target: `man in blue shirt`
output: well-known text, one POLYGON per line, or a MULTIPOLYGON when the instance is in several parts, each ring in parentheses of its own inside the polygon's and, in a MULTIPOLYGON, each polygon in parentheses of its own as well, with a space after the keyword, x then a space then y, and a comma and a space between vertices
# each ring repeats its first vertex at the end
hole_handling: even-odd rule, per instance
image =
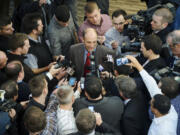
POLYGON ((121 47, 124 45, 128 45, 130 41, 129 40, 128 36, 126 36, 124 29, 124 25, 127 24, 127 20, 126 22, 125 17, 127 14, 124 10, 119 9, 115 11, 114 11, 112 15, 112 19, 114 27, 113 27, 106 32, 105 35, 106 39, 104 43, 106 44, 104 45, 111 49, 115 50, 116 54, 117 55, 121 54, 121 47))

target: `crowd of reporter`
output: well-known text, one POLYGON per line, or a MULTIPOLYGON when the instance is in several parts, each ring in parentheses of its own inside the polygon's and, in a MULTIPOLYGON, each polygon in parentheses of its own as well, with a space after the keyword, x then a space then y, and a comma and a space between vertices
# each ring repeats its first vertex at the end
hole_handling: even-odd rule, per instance
POLYGON ((146 2, 148 7, 147 11, 153 11, 150 20, 147 25, 151 28, 149 32, 145 31, 143 37, 141 37, 129 33, 133 23, 133 18, 129 18, 127 14, 119 4, 120 9, 114 9, 111 19, 109 15, 109 0, 88 0, 84 8, 85 12, 84 22, 78 26, 76 0, 21 0, 20 2, 16 1, 6 3, 8 8, 1 13, 0 26, 0 134, 5 135, 97 135, 103 134, 112 135, 180 135, 180 109, 179 105, 180 99, 180 27, 179 12, 180 4, 177 0, 157 1, 150 0, 146 2), (162 4, 172 3, 174 12, 162 4), (132 51, 132 46, 137 40, 139 45, 135 47, 136 52, 132 51), (161 3, 162 7, 152 8, 161 3))

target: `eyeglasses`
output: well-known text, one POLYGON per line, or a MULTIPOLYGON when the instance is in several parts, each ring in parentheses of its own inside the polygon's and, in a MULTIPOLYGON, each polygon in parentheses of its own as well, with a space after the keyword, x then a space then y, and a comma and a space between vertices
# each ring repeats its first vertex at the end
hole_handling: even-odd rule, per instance
POLYGON ((112 23, 117 26, 119 25, 122 25, 126 22, 121 22, 119 23, 112 23))
POLYGON ((175 48, 180 45, 179 43, 175 43, 173 44, 169 44, 170 49, 171 48, 175 48))

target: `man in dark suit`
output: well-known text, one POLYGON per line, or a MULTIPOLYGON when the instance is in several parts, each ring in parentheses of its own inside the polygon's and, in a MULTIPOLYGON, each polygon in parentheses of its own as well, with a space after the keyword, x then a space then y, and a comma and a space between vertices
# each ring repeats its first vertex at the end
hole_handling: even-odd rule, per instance
POLYGON ((149 127, 148 110, 147 106, 145 101, 146 101, 144 97, 141 92, 136 89, 136 85, 135 81, 131 78, 127 76, 120 76, 116 78, 116 80, 117 86, 121 97, 124 99, 124 103, 125 107, 124 108, 124 112, 122 118, 122 127, 123 135, 146 135, 149 127))
MULTIPOLYGON (((121 125, 120 121, 121 121, 124 108, 122 100, 118 97, 114 96, 110 97, 103 97, 102 92, 102 84, 100 79, 96 77, 92 76, 91 77, 87 77, 84 84, 85 97, 84 98, 76 99, 75 103, 73 104, 73 108, 75 115, 76 116, 79 111, 84 108, 90 108, 96 112, 100 113, 102 117, 103 123, 109 125, 105 127, 109 127, 108 131, 104 131, 107 133, 112 133, 115 135, 121 135, 121 131, 120 129, 121 125)), ((101 128, 97 126, 95 130, 99 132, 101 132, 101 128)))
POLYGON ((83 35, 84 41, 84 43, 83 44, 79 44, 71 46, 70 51, 70 60, 71 60, 73 65, 75 66, 76 76, 78 79, 85 74, 84 70, 86 69, 85 66, 88 65, 87 63, 89 55, 87 54, 94 52, 95 62, 96 67, 101 64, 103 67, 104 62, 103 60, 109 55, 113 57, 114 56, 114 52, 108 48, 105 48, 107 47, 101 45, 97 45, 97 34, 95 30, 91 28, 89 28, 84 31, 84 37, 83 35))

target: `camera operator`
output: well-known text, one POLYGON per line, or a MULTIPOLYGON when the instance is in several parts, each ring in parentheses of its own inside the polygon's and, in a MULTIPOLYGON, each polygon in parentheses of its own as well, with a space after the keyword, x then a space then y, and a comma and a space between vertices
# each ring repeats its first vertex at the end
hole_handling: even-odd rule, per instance
POLYGON ((19 125, 21 121, 22 116, 24 112, 24 108, 22 107, 26 107, 26 103, 28 102, 21 102, 21 104, 18 104, 16 101, 18 97, 18 86, 16 82, 11 80, 10 80, 6 82, 1 86, 1 89, 5 90, 5 92, 4 99, 5 99, 0 106, 1 106, 1 111, 8 112, 10 111, 8 110, 14 109, 16 113, 16 115, 13 120, 12 122, 12 126, 15 128, 12 129, 13 134, 16 134, 18 132, 16 128, 20 126, 19 125))
POLYGON ((127 20, 124 18, 128 15, 127 14, 124 10, 120 9, 116 10, 115 10, 112 15, 112 20, 114 27, 110 28, 105 34, 106 39, 104 43, 105 45, 106 46, 111 49, 115 50, 116 54, 116 55, 120 55, 121 53, 121 48, 123 44, 128 45, 130 41, 129 40, 128 36, 126 35, 126 31, 124 29, 124 25, 127 24, 127 20))
POLYGON ((173 71, 175 71, 179 73, 180 73, 180 30, 176 30, 168 34, 167 39, 167 43, 168 43, 174 57, 174 60, 172 64, 173 71))
MULTIPOLYGON (((159 36, 162 41, 163 44, 167 43, 166 42, 166 38, 168 34, 168 33, 172 31, 171 23, 173 22, 173 15, 169 9, 165 8, 159 8, 161 9, 157 9, 153 14, 151 24, 151 28, 154 34, 158 36, 159 36)), ((164 58, 166 61, 168 65, 170 62, 170 55, 168 47, 165 45, 163 45, 162 48, 161 54, 162 58, 164 58)))

